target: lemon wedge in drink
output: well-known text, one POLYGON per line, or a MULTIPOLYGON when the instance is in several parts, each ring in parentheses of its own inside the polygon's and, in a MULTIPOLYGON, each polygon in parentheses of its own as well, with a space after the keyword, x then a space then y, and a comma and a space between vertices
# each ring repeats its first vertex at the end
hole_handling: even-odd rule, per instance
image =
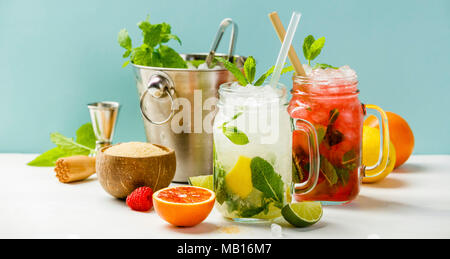
POLYGON ((237 162, 233 168, 225 177, 225 181, 226 185, 229 190, 243 199, 247 197, 251 193, 253 188, 252 181, 251 168, 250 166, 251 162, 250 158, 244 156, 240 156, 237 162))
POLYGON ((189 184, 193 186, 206 188, 210 190, 213 190, 213 175, 200 175, 202 176, 189 177, 189 184))
POLYGON ((323 214, 322 206, 320 202, 300 202, 298 203, 292 203, 285 206, 282 210, 282 214, 285 220, 291 224, 296 227, 307 227, 312 225, 318 222, 321 218, 323 214))

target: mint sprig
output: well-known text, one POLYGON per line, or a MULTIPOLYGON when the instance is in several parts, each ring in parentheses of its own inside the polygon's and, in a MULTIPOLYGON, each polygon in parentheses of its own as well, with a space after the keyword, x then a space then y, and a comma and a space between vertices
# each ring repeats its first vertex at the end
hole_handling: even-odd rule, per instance
MULTIPOLYGON (((303 52, 306 60, 308 60, 308 65, 312 66, 311 65, 311 61, 312 61, 318 57, 318 56, 321 52, 325 44, 325 37, 322 37, 316 40, 313 35, 309 35, 304 39, 303 48, 303 52)), ((329 68, 338 69, 338 68, 328 64, 322 64, 318 63, 312 68, 315 69, 319 68, 324 69, 329 68)))
MULTIPOLYGON (((241 86, 247 86, 248 84, 252 84, 255 86, 261 86, 266 80, 274 71, 274 66, 261 75, 256 81, 254 81, 256 72, 256 63, 255 59, 250 55, 246 60, 244 64, 244 73, 233 63, 225 59, 220 57, 216 57, 215 60, 223 64, 225 68, 231 72, 235 77, 238 82, 241 86)), ((283 68, 281 75, 288 72, 293 71, 293 67, 291 66, 283 68)))
POLYGON ((120 30, 118 36, 118 44, 126 50, 122 57, 130 59, 124 62, 123 67, 127 66, 131 62, 136 65, 171 68, 188 68, 185 60, 174 50, 166 45, 170 40, 176 40, 181 46, 181 41, 178 36, 171 33, 171 27, 168 23, 154 24, 150 24, 148 16, 147 19, 138 23, 138 27, 142 30, 142 40, 143 42, 141 46, 133 48, 132 45, 132 41, 126 29, 120 30))
POLYGON ((76 142, 71 138, 66 137, 58 132, 51 133, 50 138, 53 143, 58 146, 45 152, 27 164, 33 166, 54 166, 57 159, 64 157, 72 156, 77 155, 87 155, 95 153, 95 146, 96 138, 94 133, 93 128, 91 123, 86 123, 79 128, 76 133, 76 142))

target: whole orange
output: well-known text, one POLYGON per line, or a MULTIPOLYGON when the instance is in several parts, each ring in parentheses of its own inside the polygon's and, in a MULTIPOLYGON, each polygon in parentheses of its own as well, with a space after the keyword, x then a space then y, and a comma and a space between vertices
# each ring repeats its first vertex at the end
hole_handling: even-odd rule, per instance
MULTIPOLYGON (((413 151, 414 147, 414 136, 412 131, 406 120, 397 114, 390 112, 386 112, 388 118, 388 122, 390 138, 395 148, 396 152, 396 161, 395 168, 397 168, 406 162, 411 155, 413 151)), ((371 127, 379 128, 379 124, 377 118, 372 115, 365 120, 364 125, 371 127)))

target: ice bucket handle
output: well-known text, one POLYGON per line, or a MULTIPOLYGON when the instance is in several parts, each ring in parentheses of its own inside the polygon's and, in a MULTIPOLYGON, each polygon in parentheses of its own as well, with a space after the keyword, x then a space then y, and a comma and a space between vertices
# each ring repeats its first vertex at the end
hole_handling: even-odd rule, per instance
POLYGON ((161 72, 157 72, 151 76, 148 85, 147 83, 147 88, 143 93, 140 98, 140 109, 143 116, 146 120, 153 124, 157 125, 161 125, 169 121, 173 117, 174 113, 174 100, 173 96, 174 88, 174 84, 172 80, 165 73, 161 72), (148 94, 153 98, 161 98, 166 96, 166 95, 170 97, 171 103, 171 111, 169 116, 165 120, 159 121, 153 121, 147 114, 144 108, 144 101, 147 95, 148 94))
POLYGON ((225 58, 230 59, 233 55, 235 46, 238 32, 238 27, 236 23, 230 18, 223 19, 219 26, 219 29, 215 37, 213 42, 209 53, 205 60, 206 63, 210 68, 212 63, 215 56, 215 54, 223 36, 226 28, 231 25, 232 27, 231 36, 229 45, 228 56, 225 58))

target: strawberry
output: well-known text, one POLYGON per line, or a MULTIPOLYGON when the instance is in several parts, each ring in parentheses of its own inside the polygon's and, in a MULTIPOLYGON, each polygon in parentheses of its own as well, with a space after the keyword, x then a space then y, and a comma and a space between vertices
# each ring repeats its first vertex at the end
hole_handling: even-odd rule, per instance
POLYGON ((153 206, 152 196, 153 194, 153 190, 149 187, 140 187, 136 189, 131 193, 131 194, 127 196, 126 203, 132 210, 139 211, 146 211, 150 210, 153 206))

